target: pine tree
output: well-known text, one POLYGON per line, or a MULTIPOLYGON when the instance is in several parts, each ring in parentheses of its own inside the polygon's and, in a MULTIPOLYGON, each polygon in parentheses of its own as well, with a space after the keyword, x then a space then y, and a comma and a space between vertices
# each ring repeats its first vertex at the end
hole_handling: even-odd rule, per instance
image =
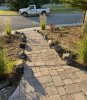
POLYGON ((82 9, 80 10, 84 10, 84 13, 83 24, 87 24, 87 0, 65 0, 65 2, 72 6, 72 7, 82 9))

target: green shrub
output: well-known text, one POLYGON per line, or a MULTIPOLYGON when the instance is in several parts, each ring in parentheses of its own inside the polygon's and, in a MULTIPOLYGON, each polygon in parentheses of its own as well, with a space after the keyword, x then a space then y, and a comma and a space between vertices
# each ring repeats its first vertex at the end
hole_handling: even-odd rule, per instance
POLYGON ((78 43, 78 50, 79 58, 77 58, 81 61, 79 62, 84 62, 82 63, 87 64, 87 35, 85 35, 78 43))
POLYGON ((46 28, 46 15, 44 14, 42 15, 40 15, 40 25, 42 30, 45 30, 46 28))
POLYGON ((0 50, 0 74, 9 74, 13 72, 14 70, 14 62, 8 59, 6 50, 4 49, 2 50, 0 50))

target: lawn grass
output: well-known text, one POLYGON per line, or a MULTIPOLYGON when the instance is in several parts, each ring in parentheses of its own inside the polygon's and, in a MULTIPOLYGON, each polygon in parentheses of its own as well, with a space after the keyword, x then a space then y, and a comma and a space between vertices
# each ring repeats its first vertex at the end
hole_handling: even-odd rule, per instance
POLYGON ((6 10, 0 10, 0 15, 11 15, 12 16, 19 15, 18 12, 14 11, 6 10))
POLYGON ((51 8, 52 13, 63 13, 61 14, 66 13, 82 13, 84 11, 81 11, 81 10, 68 7, 54 7, 56 6, 52 7, 51 8))

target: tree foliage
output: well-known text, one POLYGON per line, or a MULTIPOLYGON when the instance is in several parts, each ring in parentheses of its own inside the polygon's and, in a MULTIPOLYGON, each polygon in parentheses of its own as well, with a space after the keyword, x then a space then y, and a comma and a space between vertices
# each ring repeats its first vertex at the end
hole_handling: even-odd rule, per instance
POLYGON ((5 0, 0 0, 0 4, 5 3, 5 0))
POLYGON ((7 2, 10 8, 14 10, 19 10, 20 8, 24 8, 29 6, 30 4, 41 5, 48 3, 49 3, 50 0, 7 0, 7 2))
POLYGON ((87 10, 87 0, 65 0, 65 2, 69 4, 73 7, 82 9, 83 10, 87 10))
POLYGON ((18 9, 23 8, 27 6, 28 6, 28 1, 30 0, 7 0, 8 6, 13 10, 20 10, 18 9))
POLYGON ((27 3, 31 4, 40 5, 46 4, 50 2, 50 0, 28 0, 29 2, 27 3))
POLYGON ((55 3, 56 4, 60 3, 60 0, 51 0, 51 3, 55 3))

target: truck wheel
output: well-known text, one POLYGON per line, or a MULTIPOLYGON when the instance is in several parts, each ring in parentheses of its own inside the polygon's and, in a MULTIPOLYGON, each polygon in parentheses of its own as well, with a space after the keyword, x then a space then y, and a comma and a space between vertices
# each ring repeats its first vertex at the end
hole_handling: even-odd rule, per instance
POLYGON ((25 11, 22 15, 25 17, 29 16, 28 15, 25 11))

